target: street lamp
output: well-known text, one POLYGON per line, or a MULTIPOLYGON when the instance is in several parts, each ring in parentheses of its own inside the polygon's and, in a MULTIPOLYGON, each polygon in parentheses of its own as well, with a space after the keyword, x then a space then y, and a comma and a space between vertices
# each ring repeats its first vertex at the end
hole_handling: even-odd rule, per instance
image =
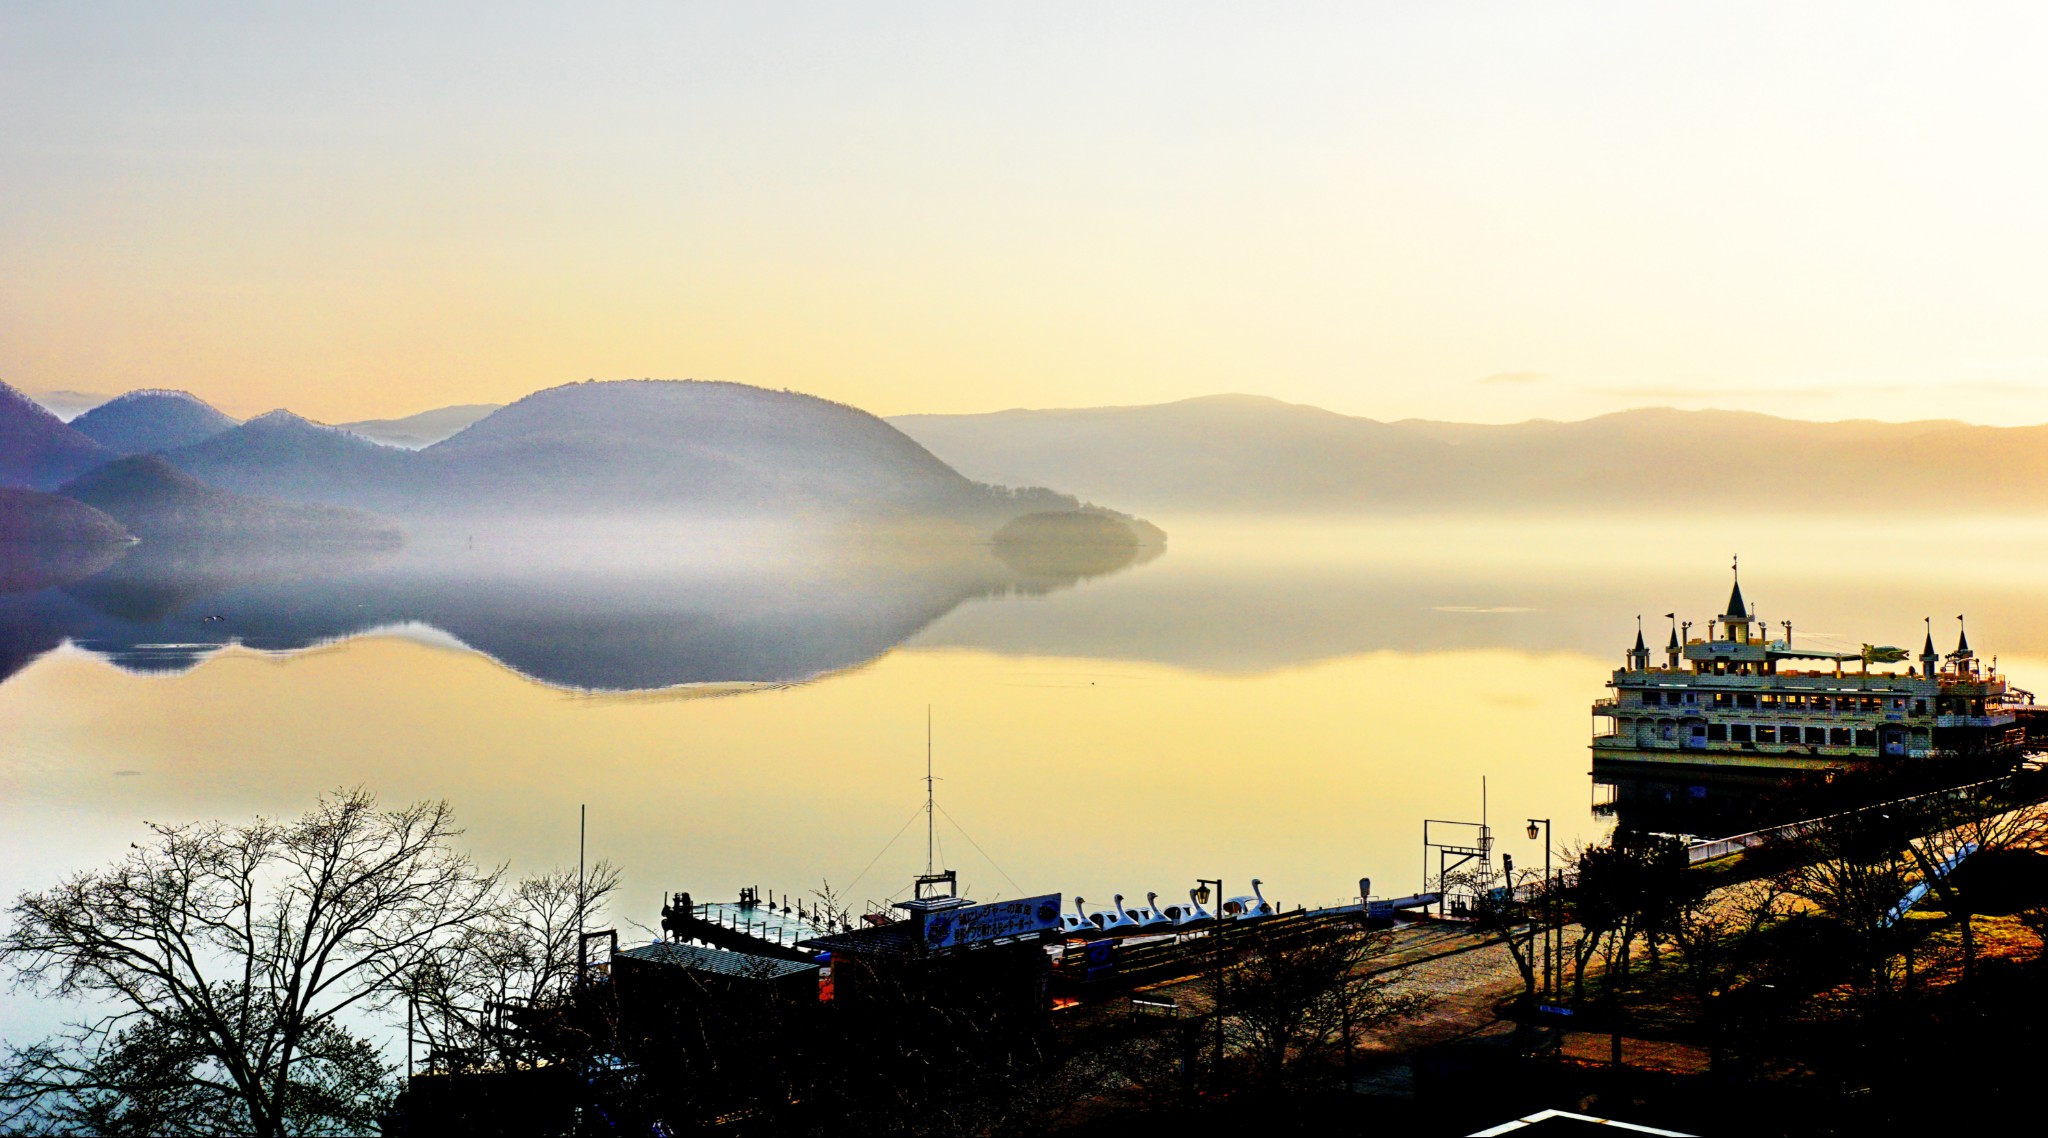
POLYGON ((1219 1074, 1223 1063, 1225 1046, 1224 1021, 1224 961, 1223 940, 1224 926, 1221 912, 1224 892, 1222 879, 1197 879, 1197 904, 1206 905, 1211 897, 1209 886, 1213 885, 1216 908, 1212 913, 1211 935, 1215 943, 1215 979, 1213 993, 1216 1024, 1216 1067, 1219 1074))
POLYGON ((1544 877, 1545 934, 1543 967, 1545 992, 1550 998, 1555 999, 1555 986, 1553 980, 1553 943, 1556 933, 1554 888, 1551 873, 1551 820, 1530 818, 1526 830, 1527 836, 1531 841, 1539 839, 1539 824, 1544 845, 1544 877))

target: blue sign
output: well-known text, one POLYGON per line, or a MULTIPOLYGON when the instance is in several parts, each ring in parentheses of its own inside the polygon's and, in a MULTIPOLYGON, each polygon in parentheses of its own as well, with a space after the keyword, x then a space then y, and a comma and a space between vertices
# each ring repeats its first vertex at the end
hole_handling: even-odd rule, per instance
POLYGON ((1032 934, 1056 929, 1059 924, 1062 894, 1053 894, 928 913, 925 922, 925 940, 928 948, 937 949, 982 943, 1004 937, 1032 934))

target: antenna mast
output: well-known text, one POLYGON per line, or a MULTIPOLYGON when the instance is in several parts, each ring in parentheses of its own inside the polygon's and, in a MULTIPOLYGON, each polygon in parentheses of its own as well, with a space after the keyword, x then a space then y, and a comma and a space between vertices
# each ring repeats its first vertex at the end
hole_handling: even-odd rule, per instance
POLYGON ((931 705, 927 705, 927 774, 925 780, 927 784, 927 801, 925 811, 927 815, 927 876, 934 874, 935 819, 934 814, 935 803, 932 758, 932 718, 931 705))

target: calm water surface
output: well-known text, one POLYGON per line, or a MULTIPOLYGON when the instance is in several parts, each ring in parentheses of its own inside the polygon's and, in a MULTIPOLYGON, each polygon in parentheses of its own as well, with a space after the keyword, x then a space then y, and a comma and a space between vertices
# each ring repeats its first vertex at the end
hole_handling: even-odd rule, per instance
MULTIPOLYGON (((1420 886, 1422 818, 1478 819, 1482 782, 1503 849, 1532 865, 1542 850, 1520 834, 1525 818, 1552 817, 1559 847, 1601 836, 1587 773, 1588 707, 1633 637, 1637 612, 1660 646, 1668 610, 1702 622, 1726 601, 1728 553, 1742 550, 1745 591, 1766 617, 1818 642, 1917 644, 1925 614, 1952 640, 1955 612, 1969 612, 1973 643, 2024 685, 2048 690, 2048 525, 1962 522, 1931 529, 1670 520, 1399 523, 1161 520, 1173 538, 1162 558, 1090 579, 1022 581, 975 555, 824 567, 809 558, 767 566, 652 556, 631 567, 583 550, 573 572, 527 573, 542 558, 486 558, 458 573, 447 566, 470 547, 426 542, 391 565, 324 578, 233 580, 187 594, 110 603, 88 590, 10 598, 4 613, 14 671, 0 684, 0 887, 9 895, 116 857, 154 821, 296 813, 323 790, 360 783, 388 799, 448 798, 478 855, 526 870, 576 862, 577 805, 589 804, 591 854, 625 870, 617 918, 629 937, 649 934, 667 890, 728 898, 744 885, 806 892, 823 880, 876 903, 901 894, 925 858, 921 808, 927 704, 935 722, 940 852, 978 900, 1040 892, 1179 896, 1196 877, 1260 878, 1281 905, 1344 902, 1366 875, 1383 895, 1420 886)), ((43 1019, 15 999, 0 1007, 0 1035, 43 1019)))

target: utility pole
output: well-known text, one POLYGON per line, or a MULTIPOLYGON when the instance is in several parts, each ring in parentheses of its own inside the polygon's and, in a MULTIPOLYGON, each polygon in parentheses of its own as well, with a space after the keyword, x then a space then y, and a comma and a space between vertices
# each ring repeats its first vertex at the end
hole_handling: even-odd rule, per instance
POLYGON ((1557 929, 1554 889, 1551 865, 1551 820, 1530 818, 1526 835, 1532 840, 1537 839, 1539 824, 1545 853, 1543 874, 1544 890, 1543 918, 1545 925, 1543 967, 1543 985, 1547 998, 1555 999, 1555 987, 1553 979, 1553 943, 1557 929))
POLYGON ((925 778, 927 785, 927 802, 924 810, 927 815, 927 861, 926 876, 934 875, 935 870, 934 852, 935 842, 935 802, 932 757, 932 716, 931 705, 927 706, 927 774, 925 778))
POLYGON ((579 809, 579 866, 577 900, 577 920, 579 937, 585 930, 586 867, 585 861, 587 834, 587 804, 580 804, 579 809))

